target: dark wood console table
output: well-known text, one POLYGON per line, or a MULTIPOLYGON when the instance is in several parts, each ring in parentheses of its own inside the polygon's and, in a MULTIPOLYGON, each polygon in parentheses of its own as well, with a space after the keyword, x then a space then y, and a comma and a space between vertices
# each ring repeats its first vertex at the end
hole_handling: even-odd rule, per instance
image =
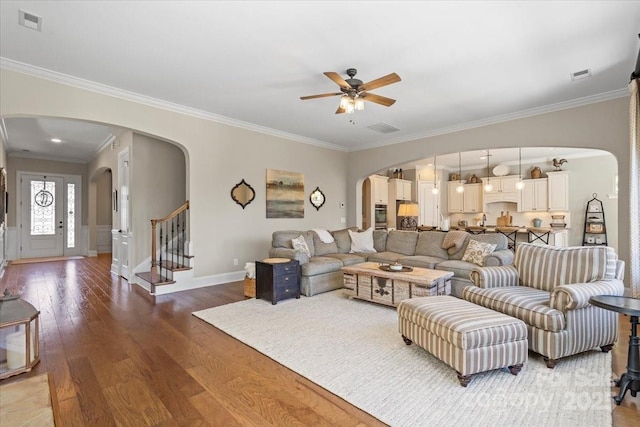
POLYGON ((640 390, 640 339, 637 334, 637 327, 639 322, 640 310, 640 299, 636 299, 622 296, 615 296, 601 295, 592 297, 588 300, 592 305, 609 310, 624 314, 630 316, 631 328, 631 334, 629 338, 629 342, 627 370, 619 379, 615 380, 615 385, 620 388, 618 395, 613 398, 618 406, 622 401, 628 389, 634 398, 640 390))

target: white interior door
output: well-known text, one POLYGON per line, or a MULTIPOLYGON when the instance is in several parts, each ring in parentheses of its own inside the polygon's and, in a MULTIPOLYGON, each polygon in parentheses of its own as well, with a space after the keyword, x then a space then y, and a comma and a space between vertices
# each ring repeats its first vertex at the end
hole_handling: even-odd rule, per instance
POLYGON ((64 255, 64 209, 63 179, 59 177, 53 177, 42 175, 21 175, 21 218, 20 229, 21 237, 20 258, 26 258, 60 256, 64 255))
POLYGON ((433 182, 429 181, 418 181, 418 200, 420 211, 419 225, 432 226, 438 226, 439 210, 439 193, 435 196, 432 191, 433 187, 433 182))
POLYGON ((119 153, 118 160, 118 180, 119 196, 117 201, 119 212, 119 217, 120 225, 118 238, 113 240, 114 245, 118 245, 117 251, 118 255, 117 260, 118 265, 117 269, 119 275, 128 280, 129 276, 130 232, 130 222, 131 218, 130 207, 130 176, 131 172, 130 163, 130 154, 128 148, 119 153))

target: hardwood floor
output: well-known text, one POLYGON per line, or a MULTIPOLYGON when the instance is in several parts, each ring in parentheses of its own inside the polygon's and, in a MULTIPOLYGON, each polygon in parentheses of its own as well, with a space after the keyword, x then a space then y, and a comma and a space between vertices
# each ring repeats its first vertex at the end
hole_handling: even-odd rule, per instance
MULTIPOLYGON (((243 283, 239 282, 156 297, 152 296, 109 273, 110 255, 102 255, 96 258, 8 266, 1 282, 0 291, 7 287, 41 310, 41 361, 32 372, 3 380, 2 385, 48 372, 54 377, 59 405, 59 414, 63 426, 142 426, 325 425, 384 425, 371 416, 191 315, 193 311, 243 300, 243 283)), ((621 406, 614 409, 613 419, 615 427, 639 425, 640 397, 632 398, 628 393, 621 406)), ((626 368, 629 321, 622 315, 620 322, 620 343, 613 348, 614 372, 619 373, 626 368)))

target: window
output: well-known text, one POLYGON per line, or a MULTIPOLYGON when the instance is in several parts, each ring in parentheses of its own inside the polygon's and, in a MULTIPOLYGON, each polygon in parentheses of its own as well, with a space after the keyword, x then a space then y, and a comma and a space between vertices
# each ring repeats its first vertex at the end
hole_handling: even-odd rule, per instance
POLYGON ((56 203, 55 196, 55 182, 50 182, 34 180, 31 183, 31 223, 30 232, 32 236, 55 235, 55 209, 56 203))
POLYGON ((75 184, 71 183, 67 183, 67 244, 67 248, 75 248, 75 184))

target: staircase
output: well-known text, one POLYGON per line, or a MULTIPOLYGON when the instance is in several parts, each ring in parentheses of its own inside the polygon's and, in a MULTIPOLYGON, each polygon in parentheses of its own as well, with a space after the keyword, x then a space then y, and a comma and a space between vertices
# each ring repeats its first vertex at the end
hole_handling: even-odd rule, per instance
POLYGON ((192 280, 193 257, 190 250, 189 240, 188 219, 189 202, 187 200, 184 204, 165 217, 151 220, 152 235, 151 248, 151 271, 137 272, 136 276, 148 283, 150 294, 155 295, 158 287, 183 283, 192 280))

